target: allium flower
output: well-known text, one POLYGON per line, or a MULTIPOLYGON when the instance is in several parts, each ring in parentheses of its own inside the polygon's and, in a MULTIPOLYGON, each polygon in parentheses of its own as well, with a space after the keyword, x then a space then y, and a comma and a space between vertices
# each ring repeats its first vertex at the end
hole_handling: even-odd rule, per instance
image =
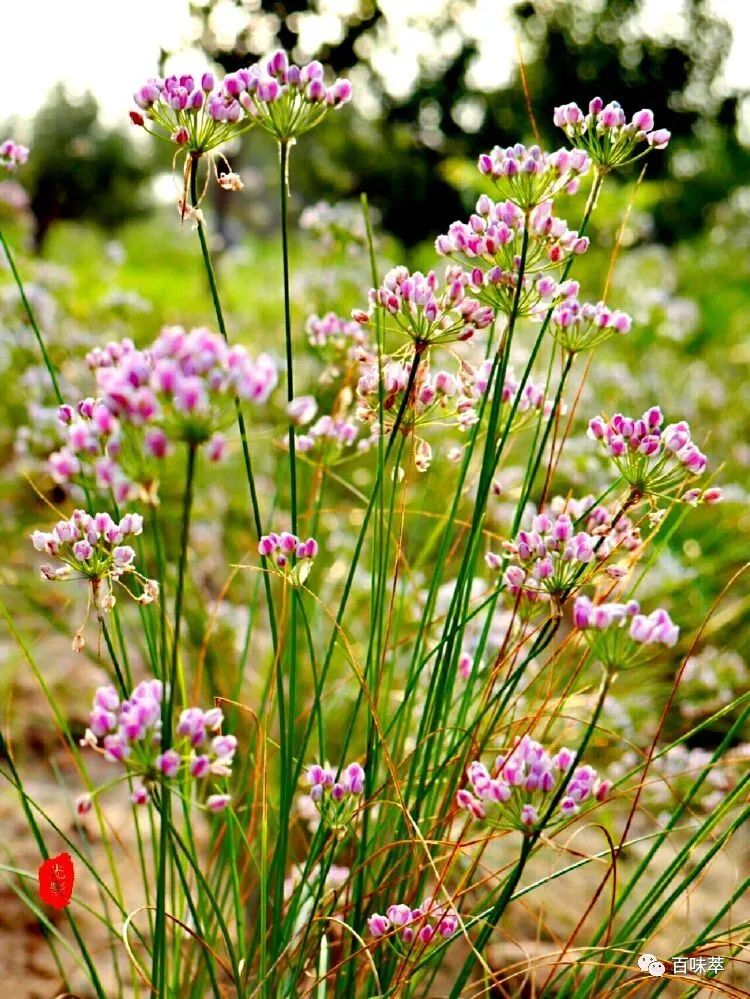
MULTIPOLYGON (((309 231, 319 240, 321 247, 330 250, 344 248, 351 252, 357 252, 367 246, 367 233, 360 204, 355 201, 347 201, 331 204, 325 201, 320 201, 302 210, 299 220, 300 228, 309 231)), ((378 215, 371 207, 370 212, 374 222, 378 215)))
MULTIPOLYGON (((580 498, 556 496, 551 499, 549 507, 551 513, 557 515, 563 513, 568 514, 575 523, 581 521, 580 526, 588 533, 598 538, 595 550, 596 558, 603 561, 615 551, 634 551, 641 543, 640 530, 627 515, 622 513, 622 506, 618 501, 608 506, 599 503, 592 494, 580 498)), ((607 572, 611 572, 615 567, 608 567, 607 572)))
POLYGON ((585 149, 592 161, 605 170, 613 169, 642 158, 653 149, 664 149, 671 139, 670 132, 664 129, 654 130, 654 116, 652 110, 644 109, 636 112, 628 123, 624 112, 618 102, 613 101, 605 105, 601 98, 595 97, 589 104, 587 115, 574 103, 555 107, 553 119, 554 124, 562 129, 575 146, 585 149))
POLYGON ((700 501, 711 503, 721 499, 720 491, 692 489, 681 494, 680 490, 687 481, 702 474, 706 470, 707 459, 691 438, 689 425, 683 421, 663 427, 664 418, 659 407, 654 405, 638 419, 616 414, 607 422, 599 415, 589 422, 588 437, 601 442, 607 453, 613 460, 623 478, 631 487, 631 494, 635 500, 647 497, 696 503, 700 501))
POLYGON ((351 824, 353 816, 359 807, 365 784, 365 772, 359 764, 354 762, 345 767, 338 778, 335 770, 327 766, 313 765, 307 769, 306 782, 310 789, 309 795, 319 812, 322 820, 341 838, 345 835, 351 824))
MULTIPOLYGON (((570 516, 564 512, 553 518, 543 513, 533 518, 531 531, 520 530, 514 542, 503 545, 514 560, 504 572, 503 582, 513 596, 520 595, 533 600, 538 599, 545 594, 555 597, 563 596, 572 588, 580 585, 584 567, 595 561, 596 537, 584 531, 576 531, 570 516)), ((500 570, 504 558, 490 551, 485 558, 490 569, 500 570)))
MULTIPOLYGON (((516 403, 519 393, 520 383, 514 374, 513 369, 509 369, 506 373, 502 388, 502 404, 497 433, 502 434, 515 402, 516 407, 509 433, 520 429, 541 412, 546 418, 552 414, 553 402, 545 397, 544 386, 529 379, 520 392, 520 397, 516 403)), ((468 364, 464 364, 465 377, 463 381, 465 398, 459 405, 459 427, 465 429, 478 421, 480 400, 487 394, 490 376, 493 365, 492 359, 486 359, 475 370, 468 364)), ((563 404, 560 409, 561 413, 566 412, 563 404)))
POLYGON ((610 309, 602 301, 596 304, 582 303, 576 298, 570 296, 553 309, 549 328, 552 335, 570 354, 590 349, 605 341, 613 334, 626 334, 631 330, 632 320, 630 316, 622 312, 610 309))
POLYGON ((248 128, 249 124, 245 119, 236 95, 231 95, 226 89, 226 84, 217 86, 213 73, 204 73, 200 81, 189 75, 150 79, 135 92, 134 99, 138 109, 129 113, 133 124, 196 155, 207 153, 248 128))
POLYGON ((431 344, 470 340, 476 332, 489 326, 494 318, 493 310, 466 294, 469 277, 457 267, 449 267, 445 272, 444 286, 440 287, 436 273, 432 270, 425 275, 418 271, 410 274, 406 267, 400 266, 388 271, 380 288, 370 290, 369 296, 371 305, 369 313, 357 312, 354 317, 366 324, 370 319, 375 308, 381 309, 384 315, 392 321, 393 328, 413 340, 418 349, 431 344))
MULTIPOLYGON (((115 605, 114 586, 120 583, 125 593, 133 594, 121 581, 125 575, 136 581, 141 591, 135 599, 144 604, 152 602, 158 595, 158 583, 141 575, 135 567, 135 550, 125 541, 142 533, 144 519, 137 513, 127 513, 117 524, 106 511, 92 515, 77 509, 69 520, 61 520, 50 532, 34 531, 31 536, 32 547, 57 559, 60 566, 46 564, 41 567, 42 578, 53 581, 60 581, 78 577, 90 581, 94 604, 100 612, 109 612, 115 605)), ((83 648, 82 629, 78 630, 73 648, 83 648)))
POLYGON ((362 324, 353 319, 348 319, 338 316, 333 312, 329 312, 321 317, 315 314, 309 317, 305 327, 310 345, 320 350, 325 354, 328 359, 337 359, 343 354, 364 343, 366 338, 362 324), (328 358, 331 353, 333 358, 328 358))
POLYGON ((346 418, 335 418, 325 414, 296 438, 296 448, 298 452, 306 453, 323 463, 330 465, 351 454, 368 449, 372 442, 372 438, 362 438, 358 440, 360 427, 346 418))
POLYGON ((609 602, 595 605, 587 596, 578 596, 575 601, 573 615, 574 625, 583 632, 599 661, 609 669, 614 671, 645 664, 654 656, 650 646, 659 645, 672 648, 679 638, 679 629, 672 621, 666 609, 658 609, 647 615, 641 614, 639 602, 633 599, 625 603, 609 602))
POLYGON ((10 172, 15 172, 18 166, 26 163, 29 155, 29 151, 27 147, 16 143, 11 139, 6 139, 0 145, 0 166, 10 172))
POLYGON ((469 788, 458 790, 456 798, 459 808, 469 811, 476 819, 487 820, 497 828, 517 829, 526 834, 535 828, 546 809, 546 801, 562 781, 566 787, 557 813, 550 818, 550 824, 556 824, 577 814, 584 803, 604 800, 609 794, 611 783, 601 779, 591 766, 579 766, 571 773, 575 753, 565 747, 553 756, 538 742, 525 735, 516 741, 509 754, 497 756, 492 773, 479 761, 472 762, 467 769, 469 788))
MULTIPOLYGON (((194 780, 199 785, 230 776, 237 745, 235 736, 218 734, 224 718, 221 710, 215 707, 205 711, 198 708, 184 709, 179 716, 170 748, 162 751, 162 715, 163 683, 156 678, 139 683, 127 699, 122 699, 113 686, 98 687, 95 695, 88 727, 80 745, 95 749, 108 762, 123 765, 128 776, 140 779, 133 793, 133 803, 148 804, 156 785, 166 789, 171 781, 194 780)), ((207 796, 206 807, 211 811, 222 811, 230 801, 229 795, 220 793, 207 796)))
POLYGON ((295 535, 288 532, 281 532, 280 534, 272 533, 261 537, 258 546, 259 555, 269 559, 274 568, 293 586, 301 586, 305 583, 319 550, 318 542, 312 538, 303 541, 295 535))
MULTIPOLYGON (((390 433, 395 425, 396 417, 401 413, 400 430, 405 435, 414 434, 416 442, 416 463, 418 471, 426 471, 431 462, 432 452, 429 444, 415 433, 417 429, 436 424, 454 423, 462 427, 469 426, 477 419, 473 411, 474 399, 467 395, 465 378, 443 370, 432 373, 426 361, 420 365, 407 399, 405 400, 413 363, 390 359, 385 362, 382 371, 382 397, 384 431, 390 433)), ((377 364, 365 364, 357 386, 357 419, 371 426, 373 435, 379 433, 380 383, 377 364)))
POLYGON ((181 327, 165 327, 149 349, 140 351, 127 339, 90 352, 87 359, 96 376, 98 397, 81 400, 76 408, 61 406, 58 419, 65 428, 66 442, 62 449, 49 457, 49 468, 56 481, 63 483, 93 478, 99 488, 113 491, 120 502, 140 493, 135 483, 148 484, 153 479, 159 462, 169 454, 175 441, 195 445, 207 443, 209 459, 221 460, 225 451, 223 438, 216 436, 234 421, 234 396, 260 404, 267 400, 278 379, 275 364, 269 356, 261 353, 254 361, 241 346, 229 348, 220 336, 202 328, 186 331, 181 327))
MULTIPOLYGON (((485 270, 497 267, 509 271, 519 266, 522 252, 523 234, 526 224, 524 212, 512 201, 494 202, 483 194, 476 203, 476 210, 467 223, 454 222, 446 234, 438 236, 435 242, 436 249, 441 255, 448 256, 470 267, 478 266, 485 270)), ((552 203, 548 201, 539 205, 529 214, 529 242, 525 262, 525 272, 530 273, 556 266, 572 253, 581 254, 589 248, 589 238, 579 236, 577 231, 568 229, 565 220, 552 216, 552 203)))
POLYGON ((376 938, 388 934, 391 930, 407 944, 427 944, 451 937, 456 933, 459 925, 458 913, 450 903, 438 903, 433 897, 426 897, 420 905, 413 909, 405 903, 397 903, 389 906, 384 916, 374 912, 367 920, 369 932, 376 938))
POLYGON ((493 180, 501 198, 513 200, 524 211, 532 209, 549 200, 562 191, 573 193, 578 189, 580 177, 588 172, 591 162, 587 153, 579 149, 568 150, 562 148, 552 153, 545 153, 536 145, 526 147, 520 143, 506 149, 496 145, 490 152, 479 157, 478 166, 480 172, 493 180))
POLYGON ((515 310, 519 317, 533 317, 542 316, 553 304, 578 295, 580 285, 573 279, 558 283, 552 275, 544 273, 523 274, 520 293, 518 292, 519 274, 518 265, 506 270, 496 265, 485 271, 479 266, 474 266, 468 274, 468 288, 480 301, 488 305, 498 313, 509 315, 515 310))
POLYGON ((245 110, 249 120, 256 123, 280 142, 288 142, 307 132, 321 122, 331 110, 338 109, 352 98, 352 86, 348 80, 338 79, 328 86, 324 81, 324 69, 320 62, 313 61, 301 67, 289 63, 286 53, 278 49, 266 60, 226 76, 222 86, 222 93, 228 101, 238 101, 245 110))

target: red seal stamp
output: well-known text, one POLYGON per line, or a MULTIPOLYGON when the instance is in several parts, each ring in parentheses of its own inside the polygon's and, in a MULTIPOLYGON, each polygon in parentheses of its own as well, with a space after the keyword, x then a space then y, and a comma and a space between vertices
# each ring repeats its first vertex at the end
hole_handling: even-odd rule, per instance
POLYGON ((57 909, 65 908, 71 900, 75 877, 73 861, 68 853, 62 853, 46 860, 38 868, 39 896, 43 902, 57 909))

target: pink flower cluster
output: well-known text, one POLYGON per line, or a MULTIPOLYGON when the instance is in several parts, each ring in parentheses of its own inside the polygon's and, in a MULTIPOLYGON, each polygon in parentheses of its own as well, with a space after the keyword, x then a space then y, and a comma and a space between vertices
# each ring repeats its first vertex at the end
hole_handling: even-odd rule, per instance
POLYGON ((318 555, 319 547, 317 542, 313 537, 303 541, 291 532, 272 533, 261 537, 258 546, 259 554, 265 558, 269 558, 277 571, 293 585, 302 585, 308 577, 314 558, 318 555))
POLYGON ((569 818, 577 814, 584 802, 604 801, 611 789, 611 782, 601 779, 594 768, 586 765, 577 767, 571 774, 575 753, 565 747, 552 757, 540 743, 525 735, 517 740, 510 754, 497 756, 493 776, 486 766, 478 761, 471 762, 467 771, 470 789, 462 788, 457 793, 456 800, 459 808, 469 811, 474 818, 485 819, 490 815, 498 827, 519 829, 526 833, 538 824, 544 804, 544 796, 552 793, 562 780, 566 786, 559 807, 560 814, 552 822, 569 818), (500 806, 494 815, 489 811, 496 806, 500 806))
MULTIPOLYGON (((89 719, 89 725, 81 742, 82 746, 96 749, 107 762, 123 764, 130 776, 138 777, 139 781, 132 793, 133 804, 141 805, 149 803, 154 786, 183 775, 201 782, 208 777, 225 778, 231 775, 237 741, 234 736, 218 734, 224 718, 220 708, 209 709, 189 708, 182 711, 176 724, 173 745, 162 752, 162 717, 163 683, 156 678, 138 683, 128 699, 122 699, 113 686, 105 686, 97 689, 89 719)), ((231 797, 223 792, 208 795, 205 807, 216 813, 227 807, 231 797)), ((78 813, 84 813, 91 808, 91 796, 85 796, 78 801, 78 813)))
POLYGON ((152 78, 136 91, 134 99, 138 109, 130 112, 131 122, 147 129, 147 122, 157 124, 162 131, 154 133, 198 154, 206 153, 256 123, 282 141, 287 141, 310 129, 321 120, 329 110, 340 107, 351 99, 352 89, 349 80, 338 79, 330 86, 325 85, 323 66, 315 61, 301 67, 290 65, 284 51, 276 51, 267 60, 229 74, 219 84, 211 72, 204 73, 199 82, 191 75, 152 78))
POLYGON ((365 784, 365 772, 359 763, 352 762, 343 769, 340 776, 331 768, 316 764, 309 767, 306 773, 306 781, 310 789, 309 796, 314 803, 324 821, 339 834, 343 833, 349 825, 363 793, 365 784))
POLYGON ((365 335, 361 324, 353 319, 348 319, 338 316, 333 312, 329 312, 321 317, 315 315, 309 316, 305 327, 310 345, 317 348, 331 350, 339 354, 365 342, 365 335))
MULTIPOLYGON (((580 498, 556 496, 552 498, 549 505, 550 513, 557 515, 565 512, 576 522, 583 519, 583 528, 597 539, 595 554, 599 560, 604 560, 616 550, 633 551, 640 545, 641 541, 639 529, 628 516, 622 513, 621 504, 616 502, 609 507, 598 503, 592 494, 580 498)), ((611 565, 606 571, 617 578, 622 572, 611 565)))
POLYGON ((619 102, 612 101, 605 105, 599 96, 590 101, 587 115, 574 102, 554 108, 553 123, 562 129, 572 142, 586 150, 592 161, 606 169, 611 169, 641 158, 652 149, 664 149, 668 144, 672 135, 665 129, 654 130, 654 116, 651 110, 643 109, 635 113, 629 123, 619 102), (647 145, 643 151, 638 148, 643 142, 647 145))
POLYGON ((241 120, 244 116, 240 103, 221 86, 217 88, 214 74, 205 72, 198 83, 191 74, 150 79, 135 92, 134 100, 139 110, 130 112, 131 122, 150 131, 145 122, 157 124, 162 131, 152 133, 198 154, 208 152, 239 132, 241 120))
POLYGON ((511 199, 524 210, 534 208, 564 190, 572 194, 578 189, 580 177, 587 173, 591 165, 591 160, 585 151, 577 149, 569 150, 562 148, 552 153, 543 152, 538 145, 526 146, 520 143, 506 148, 496 146, 488 153, 480 156, 478 162, 479 171, 493 180, 502 197, 511 199))
POLYGON ((444 286, 440 288, 436 273, 432 270, 425 275, 418 271, 411 273, 402 265, 387 272, 382 286, 369 292, 371 305, 370 314, 359 310, 353 314, 355 319, 364 324, 369 322, 374 308, 379 308, 395 320, 397 329, 420 346, 437 343, 470 340, 476 332, 489 326, 494 318, 493 310, 466 294, 468 276, 457 267, 451 267, 446 270, 444 286))
POLYGON ((324 68, 320 62, 313 61, 301 67, 290 63, 285 51, 277 50, 266 60, 228 75, 224 80, 223 91, 229 98, 238 100, 250 119, 282 142, 286 142, 308 131, 320 122, 330 110, 340 108, 352 99, 352 87, 350 81, 337 78, 330 86, 324 82, 324 68))
POLYGON ((18 166, 24 164, 28 161, 29 151, 27 147, 16 143, 11 139, 6 139, 0 145, 0 166, 11 172, 15 172, 18 166))
POLYGON ((572 353, 590 349, 606 340, 613 334, 627 334, 632 326, 632 318, 624 312, 610 309, 603 301, 595 304, 580 302, 575 296, 566 299, 554 308, 551 315, 550 332, 564 349, 572 353))
MULTIPOLYGON (((515 431, 527 423, 530 418, 541 411, 545 417, 551 416, 553 403, 546 398, 543 385, 528 379, 522 389, 512 369, 507 372, 501 391, 503 407, 509 412, 520 392, 511 430, 515 431)), ((471 409, 461 406, 464 419, 462 427, 478 421, 478 399, 486 395, 493 362, 489 357, 482 362, 470 376, 467 385, 467 395, 471 397, 471 409), (469 412, 473 413, 473 418, 469 419, 469 412)))
POLYGON ((148 459, 163 460, 177 440, 195 445, 208 442, 207 453, 210 460, 219 461, 225 454, 225 440, 220 432, 234 420, 234 395, 258 404, 265 403, 278 380, 276 366, 269 356, 263 353, 253 360, 242 346, 229 347, 221 337, 203 328, 187 331, 180 327, 165 327, 149 349, 139 351, 129 339, 92 350, 87 359, 96 376, 98 397, 81 400, 75 409, 67 405, 60 408, 59 419, 66 429, 66 445, 48 459, 51 473, 57 482, 75 481, 87 468, 99 488, 113 490, 118 502, 138 494, 136 483, 149 481, 153 471, 148 459))
POLYGON ((366 437, 358 442, 359 426, 346 418, 323 415, 304 432, 296 437, 296 447, 299 452, 313 454, 321 460, 329 463, 337 459, 344 452, 358 445, 359 450, 364 450, 370 446, 370 440, 366 437))
POLYGON ((44 565, 41 570, 42 578, 54 581, 67 580, 75 573, 93 582, 96 607, 103 611, 110 611, 114 605, 113 584, 120 581, 122 575, 129 574, 141 582, 143 592, 137 599, 142 603, 151 603, 158 594, 158 584, 141 576, 134 567, 136 552, 132 546, 124 543, 127 539, 142 534, 143 520, 139 514, 127 513, 117 524, 106 511, 91 515, 82 510, 75 510, 70 519, 59 521, 51 532, 35 531, 31 534, 32 547, 59 560, 61 566, 44 565))
POLYGON ((426 897, 419 907, 413 908, 404 903, 393 904, 388 907, 384 916, 374 912, 367 920, 369 930, 372 936, 377 938, 386 935, 392 928, 406 944, 416 943, 427 944, 438 938, 447 939, 455 934, 459 925, 458 913, 450 903, 440 903, 431 897, 426 897))
POLYGON ((518 294, 519 269, 517 265, 508 270, 496 265, 485 271, 476 265, 469 273, 469 289, 480 301, 488 304, 499 313, 510 315, 516 308, 518 316, 537 316, 546 312, 553 304, 578 295, 579 291, 579 283, 570 279, 559 283, 549 273, 524 273, 521 283, 521 290, 518 294))
MULTIPOLYGON (((534 517, 531 531, 520 530, 514 542, 505 544, 506 551, 516 559, 516 564, 508 565, 503 577, 503 582, 513 596, 521 595, 530 599, 539 599, 545 592, 551 595, 560 595, 573 586, 579 585, 582 567, 592 562, 595 557, 596 537, 584 531, 576 531, 571 517, 565 513, 558 514, 554 519, 543 512, 534 517)), ((503 557, 489 551, 485 558, 490 569, 499 570, 503 565, 503 557)))
POLYGON ((659 608, 647 615, 640 612, 640 606, 637 600, 631 600, 626 603, 610 602, 595 604, 586 596, 578 596, 574 604, 573 619, 575 627, 585 632, 598 658, 609 668, 622 669, 641 664, 644 660, 644 646, 659 645, 671 648, 678 642, 680 628, 674 624, 666 610, 659 608))
MULTIPOLYGON (((475 260, 487 267, 499 266, 505 270, 519 267, 525 221, 524 212, 512 201, 493 202, 488 196, 482 195, 477 202, 476 211, 466 223, 455 221, 446 234, 438 236, 435 242, 436 251, 444 256, 457 257, 471 266, 475 260)), ((572 253, 579 254, 586 252, 589 245, 589 238, 580 236, 577 231, 568 229, 566 221, 552 215, 552 202, 546 201, 534 208, 529 217, 530 244, 527 251, 525 270, 529 272, 558 264, 572 253)))
POLYGON ((683 496, 675 495, 681 485, 689 478, 701 475, 707 467, 707 458, 692 440, 689 425, 684 421, 663 426, 664 418, 659 406, 649 408, 639 419, 616 414, 608 421, 599 415, 589 421, 588 437, 602 443, 608 455, 612 457, 621 475, 639 496, 659 496, 670 499, 683 499, 688 502, 716 502, 721 499, 721 490, 691 490, 683 496))

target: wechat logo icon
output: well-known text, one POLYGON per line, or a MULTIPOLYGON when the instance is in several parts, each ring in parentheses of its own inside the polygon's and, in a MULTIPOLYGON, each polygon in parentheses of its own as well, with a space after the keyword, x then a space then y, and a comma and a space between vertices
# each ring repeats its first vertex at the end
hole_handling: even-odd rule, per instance
POLYGON ((654 955, 649 953, 645 953, 640 955, 637 962, 639 967, 643 972, 647 972, 654 977, 660 977, 664 975, 666 969, 664 964, 654 955))

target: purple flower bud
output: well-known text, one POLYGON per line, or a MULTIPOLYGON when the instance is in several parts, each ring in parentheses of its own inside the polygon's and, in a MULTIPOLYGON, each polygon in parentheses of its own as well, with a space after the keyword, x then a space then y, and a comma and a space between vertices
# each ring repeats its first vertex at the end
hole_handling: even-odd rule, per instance
POLYGON ((214 813, 219 813, 227 808, 231 801, 231 796, 228 794, 211 794, 207 799, 206 804, 209 810, 214 813))

